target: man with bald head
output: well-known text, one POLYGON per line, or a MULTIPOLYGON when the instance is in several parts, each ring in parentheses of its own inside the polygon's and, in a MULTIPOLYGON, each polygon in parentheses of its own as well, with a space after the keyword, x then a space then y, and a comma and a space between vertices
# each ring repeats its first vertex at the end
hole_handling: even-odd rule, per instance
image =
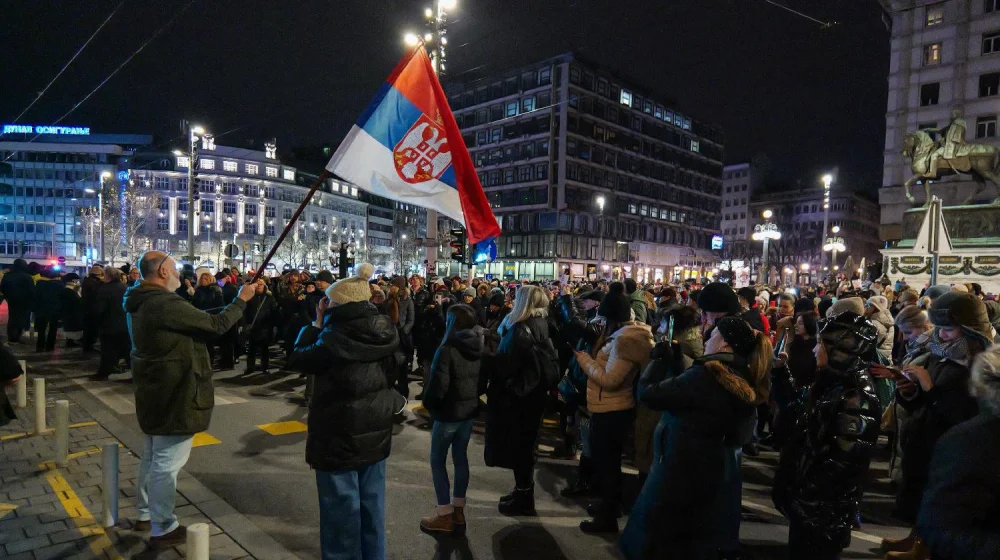
POLYGON ((128 288, 123 299, 132 345, 131 359, 138 422, 145 436, 138 480, 139 492, 137 530, 150 530, 152 546, 166 546, 185 542, 186 528, 178 524, 174 511, 177 475, 188 459, 194 434, 207 430, 214 405, 211 362, 204 342, 225 333, 242 317, 247 302, 254 296, 254 285, 245 285, 234 301, 217 314, 209 314, 197 309, 175 293, 182 283, 175 261, 162 251, 148 251, 139 259, 140 282, 128 288))

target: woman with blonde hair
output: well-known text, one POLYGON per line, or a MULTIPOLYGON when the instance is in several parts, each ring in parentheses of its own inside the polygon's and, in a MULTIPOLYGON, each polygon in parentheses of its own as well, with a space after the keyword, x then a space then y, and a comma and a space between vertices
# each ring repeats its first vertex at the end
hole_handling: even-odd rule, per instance
POLYGON ((533 474, 536 442, 546 399, 547 384, 543 378, 539 347, 547 346, 551 348, 547 322, 549 299, 542 288, 526 284, 517 290, 512 311, 501 321, 497 330, 501 339, 495 358, 496 363, 488 384, 488 400, 485 445, 485 461, 488 466, 506 468, 514 471, 515 489, 499 501, 499 512, 504 515, 535 515, 533 474))

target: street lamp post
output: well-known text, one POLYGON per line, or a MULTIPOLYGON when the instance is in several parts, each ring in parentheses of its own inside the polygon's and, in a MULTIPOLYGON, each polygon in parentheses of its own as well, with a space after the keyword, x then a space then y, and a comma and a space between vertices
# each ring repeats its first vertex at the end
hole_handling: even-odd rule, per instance
POLYGON ((599 275, 603 274, 603 259, 604 255, 603 238, 603 213, 606 201, 604 195, 598 195, 595 200, 599 209, 599 218, 598 222, 599 236, 599 246, 598 265, 597 269, 599 275))
POLYGON ((407 238, 407 234, 401 234, 402 243, 400 243, 400 270, 399 275, 405 275, 404 252, 404 246, 407 238))
POLYGON ((836 279, 836 272, 837 252, 843 252, 846 248, 843 238, 837 235, 840 231, 840 226, 834 226, 831 230, 832 235, 826 238, 823 248, 824 252, 831 252, 832 256, 831 263, 829 267, 831 278, 836 279))
MULTIPOLYGON (((823 207, 824 213, 823 229, 824 235, 828 231, 829 225, 829 206, 831 189, 833 178, 832 174, 825 174, 822 178, 824 189, 823 207)), ((825 263, 825 252, 821 252, 821 261, 820 266, 822 267, 825 263)))
POLYGON ((105 257, 105 238, 104 234, 105 228, 104 217, 103 196, 107 179, 111 177, 111 173, 106 171, 101 174, 100 187, 97 194, 98 196, 98 222, 100 225, 99 233, 100 253, 100 260, 103 264, 105 257))
MULTIPOLYGON (((205 134, 204 128, 185 121, 187 128, 188 167, 187 172, 187 202, 188 206, 187 221, 187 260, 194 267, 195 252, 194 248, 196 235, 195 228, 195 216, 198 212, 195 207, 195 197, 196 191, 195 180, 196 168, 198 160, 198 144, 201 136, 205 134)), ((178 150, 173 153, 179 156, 184 154, 178 150)))
POLYGON ((762 252, 762 266, 761 271, 758 276, 758 280, 767 283, 766 276, 768 268, 769 241, 773 240, 781 239, 781 233, 778 228, 777 224, 770 221, 774 213, 770 210, 766 210, 761 214, 765 221, 763 224, 756 224, 752 236, 753 241, 763 241, 762 252))

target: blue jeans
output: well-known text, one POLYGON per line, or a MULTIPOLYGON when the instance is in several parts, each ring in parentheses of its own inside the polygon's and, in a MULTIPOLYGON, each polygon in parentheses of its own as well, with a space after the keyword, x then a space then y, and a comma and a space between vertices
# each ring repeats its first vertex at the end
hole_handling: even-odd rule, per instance
POLYGON ((152 436, 145 435, 137 482, 138 488, 138 501, 136 505, 139 513, 138 520, 151 521, 151 536, 161 536, 175 530, 179 525, 174 510, 177 477, 179 472, 188 460, 193 442, 193 435, 152 436))
POLYGON ((385 496, 386 464, 384 460, 355 470, 344 470, 331 472, 316 470, 316 476, 320 507, 321 548, 323 560, 384 560, 386 556, 385 525, 385 496))
POLYGON ((454 465, 455 477, 454 497, 464 499, 469 484, 470 474, 467 452, 473 429, 473 419, 460 422, 446 422, 434 421, 432 430, 430 458, 432 477, 438 505, 447 505, 451 503, 450 487, 446 463, 449 447, 451 447, 454 465))

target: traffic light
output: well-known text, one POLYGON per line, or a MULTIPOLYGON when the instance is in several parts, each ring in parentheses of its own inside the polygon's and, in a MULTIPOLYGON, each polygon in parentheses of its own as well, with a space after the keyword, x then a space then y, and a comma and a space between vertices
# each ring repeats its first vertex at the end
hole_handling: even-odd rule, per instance
POLYGON ((452 251, 451 254, 451 259, 464 264, 465 260, 466 234, 464 230, 460 228, 450 229, 451 240, 450 245, 452 251))

